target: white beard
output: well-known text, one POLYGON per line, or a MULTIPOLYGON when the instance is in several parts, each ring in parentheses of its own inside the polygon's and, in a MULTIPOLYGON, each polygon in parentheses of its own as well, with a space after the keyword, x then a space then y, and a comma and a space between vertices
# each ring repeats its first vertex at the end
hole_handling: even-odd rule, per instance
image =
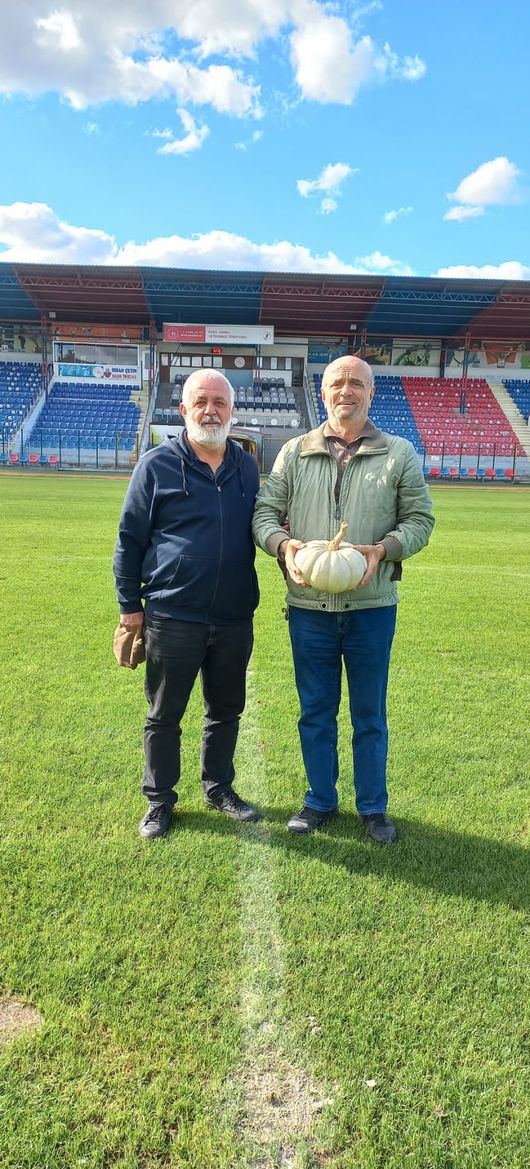
POLYGON ((220 424, 209 427, 194 423, 191 419, 186 418, 186 428, 190 438, 195 442, 203 446, 214 448, 223 447, 230 432, 231 426, 231 420, 224 425, 220 424))

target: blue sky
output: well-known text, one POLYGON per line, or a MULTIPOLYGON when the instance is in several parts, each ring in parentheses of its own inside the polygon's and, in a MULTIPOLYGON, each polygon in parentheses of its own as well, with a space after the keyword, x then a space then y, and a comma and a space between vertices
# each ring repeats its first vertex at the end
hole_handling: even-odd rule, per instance
POLYGON ((444 0, 443 4, 417 0, 327 4, 309 0, 115 0, 7 0, 0 51, 0 127, 2 150, 0 193, 0 260, 111 264, 116 263, 268 270, 420 275, 470 275, 530 279, 530 156, 528 75, 530 5, 522 0, 444 0))

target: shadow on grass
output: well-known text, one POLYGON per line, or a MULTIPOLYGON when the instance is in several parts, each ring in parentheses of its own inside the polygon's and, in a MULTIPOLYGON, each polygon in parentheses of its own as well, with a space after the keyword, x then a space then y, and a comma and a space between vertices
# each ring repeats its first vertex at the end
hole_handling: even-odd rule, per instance
POLYGON ((359 817, 345 813, 314 835, 304 837, 288 833, 285 825, 292 811, 260 806, 264 819, 258 824, 238 825, 206 812, 188 812, 179 808, 178 829, 221 834, 236 833, 259 847, 264 845, 292 853, 298 852, 327 864, 344 868, 353 875, 372 874, 390 881, 404 881, 433 890, 444 896, 456 896, 506 905, 516 910, 530 910, 530 851, 523 847, 435 827, 418 821, 401 819, 397 822, 399 841, 397 845, 377 846, 368 841, 359 817))

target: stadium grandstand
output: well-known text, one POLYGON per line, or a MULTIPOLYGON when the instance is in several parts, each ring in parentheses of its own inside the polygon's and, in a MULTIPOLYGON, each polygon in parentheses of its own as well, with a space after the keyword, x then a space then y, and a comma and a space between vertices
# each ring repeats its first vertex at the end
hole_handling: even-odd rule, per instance
POLYGON ((321 387, 324 365, 341 354, 356 353, 372 365, 377 389, 370 416, 377 426, 408 438, 416 448, 427 478, 500 480, 505 483, 530 479, 530 288, 527 283, 492 280, 284 274, 146 268, 108 268, 0 263, 0 466, 19 466, 27 473, 35 466, 131 469, 140 455, 182 425, 179 407, 186 378, 198 368, 218 368, 233 383, 235 398, 233 436, 260 455, 266 472, 283 442, 325 420, 321 387))

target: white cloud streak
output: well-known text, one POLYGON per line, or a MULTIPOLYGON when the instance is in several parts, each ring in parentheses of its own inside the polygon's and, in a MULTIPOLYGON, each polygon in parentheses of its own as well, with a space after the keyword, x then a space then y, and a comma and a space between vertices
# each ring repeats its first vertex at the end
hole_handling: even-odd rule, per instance
POLYGON ((18 203, 0 206, 0 245, 5 245, 5 250, 0 252, 0 262, 18 262, 114 265, 140 265, 238 270, 351 274, 358 273, 413 275, 409 266, 378 252, 346 262, 330 250, 321 256, 303 245, 281 240, 270 243, 256 243, 242 236, 219 230, 187 237, 176 235, 154 238, 143 243, 131 241, 120 247, 114 236, 99 229, 74 226, 61 220, 46 203, 18 203))
POLYGON ((320 214, 327 215, 336 211, 338 207, 338 198, 342 193, 343 182, 353 174, 358 173, 358 169, 354 169, 346 163, 330 163, 325 166, 319 176, 315 180, 297 179, 297 190, 302 197, 306 198, 318 193, 325 192, 326 196, 320 201, 320 214))
POLYGON ((457 205, 444 214, 444 221, 463 221, 467 219, 481 217, 485 212, 484 206, 473 206, 457 205))
POLYGON ((447 195, 448 200, 457 203, 444 216, 445 221, 461 221, 483 215, 487 206, 498 205, 512 205, 523 202, 524 194, 519 184, 521 173, 517 165, 504 156, 500 156, 481 165, 462 180, 454 192, 447 195))
POLYGON ((385 225, 389 225, 395 221, 399 216, 407 215, 413 211, 413 206, 408 206, 406 207, 402 207, 388 211, 383 216, 383 222, 385 225))
POLYGON ((327 193, 334 192, 335 194, 339 193, 343 183, 348 177, 354 173, 359 173, 348 164, 340 162, 332 164, 330 163, 325 166, 319 176, 314 180, 309 180, 301 179, 297 180, 297 190, 302 197, 307 197, 316 192, 323 191, 327 193))
MULTIPOLYGON (((177 140, 172 137, 162 146, 158 148, 158 153, 165 155, 186 155, 201 148, 204 141, 209 134, 209 128, 205 124, 198 126, 190 113, 185 109, 178 109, 177 111, 186 134, 183 138, 177 140)), ((166 133, 162 132, 163 136, 167 137, 166 133)))
POLYGON ((530 267, 518 261, 513 260, 503 262, 497 265, 487 264, 481 266, 475 265, 455 265, 439 269, 434 275, 438 277, 456 278, 491 279, 511 281, 521 281, 530 280, 530 267))

